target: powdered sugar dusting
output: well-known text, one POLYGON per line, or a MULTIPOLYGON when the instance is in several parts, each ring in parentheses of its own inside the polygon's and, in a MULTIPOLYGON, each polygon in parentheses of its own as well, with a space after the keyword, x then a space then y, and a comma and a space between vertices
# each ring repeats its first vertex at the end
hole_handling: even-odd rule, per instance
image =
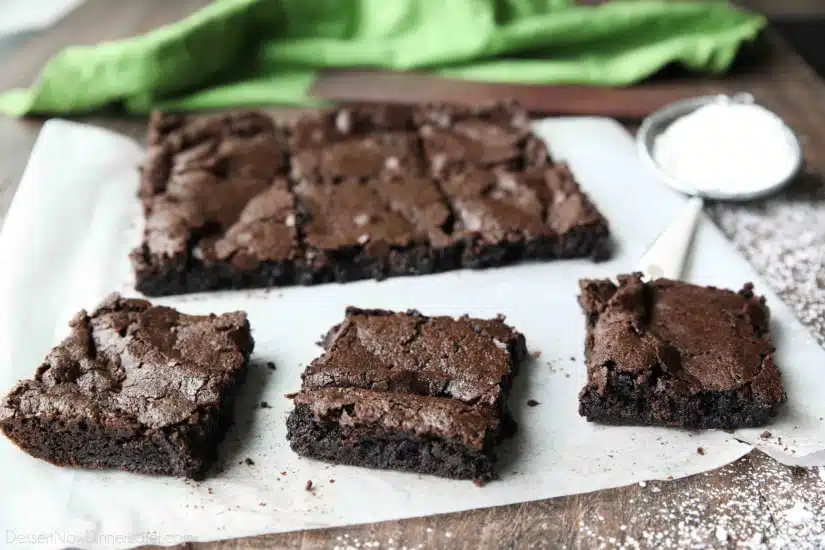
POLYGON ((742 204, 719 203, 710 206, 710 215, 735 243, 771 287, 794 312, 801 322, 809 328, 819 343, 825 345, 825 187, 821 176, 810 172, 803 175, 784 192, 774 197, 742 204))
POLYGON ((579 524, 583 547, 636 549, 644 548, 679 549, 734 548, 765 550, 791 548, 803 550, 825 549, 825 483, 813 469, 787 468, 762 455, 753 455, 715 472, 700 475, 687 485, 648 481, 647 487, 640 487, 626 504, 636 511, 630 524, 614 533, 603 527, 596 512, 586 514, 579 524), (653 488, 660 488, 659 494, 651 494, 653 488))

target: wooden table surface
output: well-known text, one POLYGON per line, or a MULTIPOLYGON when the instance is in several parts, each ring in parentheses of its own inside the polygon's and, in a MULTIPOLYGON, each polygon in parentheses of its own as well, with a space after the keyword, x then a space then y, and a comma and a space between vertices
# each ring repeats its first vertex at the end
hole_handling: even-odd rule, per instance
MULTIPOLYGON (((460 513, 351 527, 290 533, 184 546, 202 549, 305 548, 446 548, 467 549, 522 548, 742 548, 825 548, 825 472, 785 467, 756 451, 737 462, 716 471, 677 481, 655 482, 588 494, 460 513)), ((825 341, 825 285, 808 282, 825 267, 825 222, 825 195, 819 170, 825 170, 825 85, 783 41, 771 36, 769 53, 757 69, 743 70, 725 80, 694 79, 684 84, 700 91, 712 84, 733 91, 750 90, 760 101, 781 114, 802 137, 809 172, 781 196, 747 206, 711 205, 708 211, 821 342, 825 341), (806 242, 806 252, 790 263, 783 259, 795 251, 797 242, 806 242)), ((91 43, 138 34, 179 18, 208 2, 203 0, 121 2, 92 0, 47 32, 0 42, 0 90, 30 83, 45 60, 65 45, 91 43)), ((0 221, 6 211, 40 127, 41 121, 0 119, 0 221)), ((146 121, 86 116, 84 120, 141 137, 146 121)), ((782 4, 803 6, 806 0, 782 4)))

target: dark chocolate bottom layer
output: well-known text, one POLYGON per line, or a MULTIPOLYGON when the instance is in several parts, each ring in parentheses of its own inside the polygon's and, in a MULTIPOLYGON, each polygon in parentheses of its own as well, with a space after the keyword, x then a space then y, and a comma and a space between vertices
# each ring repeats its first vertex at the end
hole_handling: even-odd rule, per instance
POLYGON ((472 243, 468 242, 438 250, 425 246, 390 250, 388 255, 378 257, 369 255, 363 250, 320 255, 308 262, 266 262, 253 269, 241 269, 229 264, 208 265, 195 261, 185 265, 172 265, 161 268, 152 265, 144 250, 138 249, 132 255, 137 274, 136 289, 147 296, 161 296, 220 290, 234 290, 337 282, 342 283, 368 279, 382 280, 390 277, 423 275, 465 268, 480 269, 508 265, 524 260, 547 260, 577 258, 591 258, 597 261, 609 258, 608 233, 605 229, 592 231, 572 230, 563 237, 541 238, 523 242, 506 242, 491 244, 472 243))
POLYGON ((328 462, 363 467, 409 471, 456 479, 476 479, 485 480, 493 477, 495 457, 491 450, 480 451, 446 440, 417 438, 403 432, 380 432, 364 430, 356 436, 344 440, 338 423, 317 421, 308 407, 299 405, 291 413, 287 420, 287 437, 293 450, 299 455, 328 462))
POLYGON ((1 425, 5 435, 28 454, 56 465, 92 469, 114 469, 144 474, 177 476, 198 480, 203 478, 216 459, 218 445, 232 424, 234 399, 243 377, 239 377, 223 398, 221 407, 202 411, 199 424, 183 424, 152 432, 130 429, 108 429, 94 423, 62 422, 58 419, 38 418, 12 419, 1 425))
POLYGON ((590 421, 612 425, 635 425, 680 427, 694 429, 732 429, 763 426, 776 415, 779 405, 770 406, 762 404, 754 397, 749 387, 727 392, 704 392, 694 395, 683 395, 669 389, 670 381, 660 378, 654 383, 638 383, 634 375, 623 373, 609 377, 607 388, 602 392, 590 387, 584 387, 579 398, 579 413, 590 421))

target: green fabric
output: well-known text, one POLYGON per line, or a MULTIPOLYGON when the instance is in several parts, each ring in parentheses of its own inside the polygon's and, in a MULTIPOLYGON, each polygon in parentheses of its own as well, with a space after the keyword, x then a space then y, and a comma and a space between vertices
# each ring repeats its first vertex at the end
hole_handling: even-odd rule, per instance
POLYGON ((158 108, 193 110, 273 104, 313 104, 307 93, 317 71, 326 68, 380 68, 396 70, 424 70, 451 77, 489 81, 623 86, 642 80, 673 61, 694 70, 721 73, 730 66, 742 42, 753 40, 765 25, 764 18, 736 10, 718 2, 677 3, 661 0, 616 1, 597 7, 576 6, 572 0, 218 0, 184 20, 136 38, 96 45, 69 47, 47 63, 34 88, 12 90, 0 95, 0 111, 11 115, 80 113, 119 104, 135 114, 158 108))

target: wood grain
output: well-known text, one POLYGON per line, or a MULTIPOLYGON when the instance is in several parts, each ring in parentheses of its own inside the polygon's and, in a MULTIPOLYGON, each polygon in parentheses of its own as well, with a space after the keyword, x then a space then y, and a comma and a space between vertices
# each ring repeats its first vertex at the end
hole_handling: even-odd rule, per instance
POLYGON ((685 86, 677 84, 658 84, 620 89, 568 86, 483 83, 442 78, 420 73, 404 73, 381 71, 337 70, 323 72, 309 91, 313 96, 330 101, 351 102, 382 102, 407 104, 438 101, 470 105, 477 105, 491 102, 516 100, 536 116, 601 116, 627 120, 640 120, 671 102, 695 96, 697 92, 716 95, 724 90, 720 83, 706 83, 700 91, 697 86, 685 86))
MULTIPOLYGON (((679 540, 694 547, 734 548, 743 541, 757 540, 765 547, 814 548, 816 541, 780 519, 789 502, 798 501, 815 513, 814 523, 825 515, 825 487, 814 471, 787 468, 758 453, 753 453, 739 461, 717 471, 678 481, 649 483, 600 492, 482 510, 351 527, 281 534, 179 546, 207 550, 342 548, 452 548, 459 549, 664 547, 666 538, 674 547, 679 540), (719 525, 719 518, 727 518, 728 533, 720 538, 718 530, 702 530, 702 525, 719 525), (696 515, 686 505, 697 500, 705 507, 696 515), (756 514, 743 503, 757 501, 756 514)), ((20 48, 0 57, 0 89, 29 83, 45 60, 65 46, 135 35, 181 16, 209 2, 204 0, 122 2, 91 0, 46 34, 28 36, 20 48)), ((769 54, 756 69, 744 70, 723 82, 695 79, 679 84, 699 93, 718 86, 730 91, 748 90, 787 119, 802 137, 808 163, 814 173, 825 169, 825 85, 782 41, 772 36, 769 54)), ((41 122, 0 119, 0 218, 5 213, 39 129, 41 122)), ((101 116, 80 119, 138 137, 144 133, 145 121, 101 116)), ((725 212, 734 211, 734 206, 720 205, 725 212)))

